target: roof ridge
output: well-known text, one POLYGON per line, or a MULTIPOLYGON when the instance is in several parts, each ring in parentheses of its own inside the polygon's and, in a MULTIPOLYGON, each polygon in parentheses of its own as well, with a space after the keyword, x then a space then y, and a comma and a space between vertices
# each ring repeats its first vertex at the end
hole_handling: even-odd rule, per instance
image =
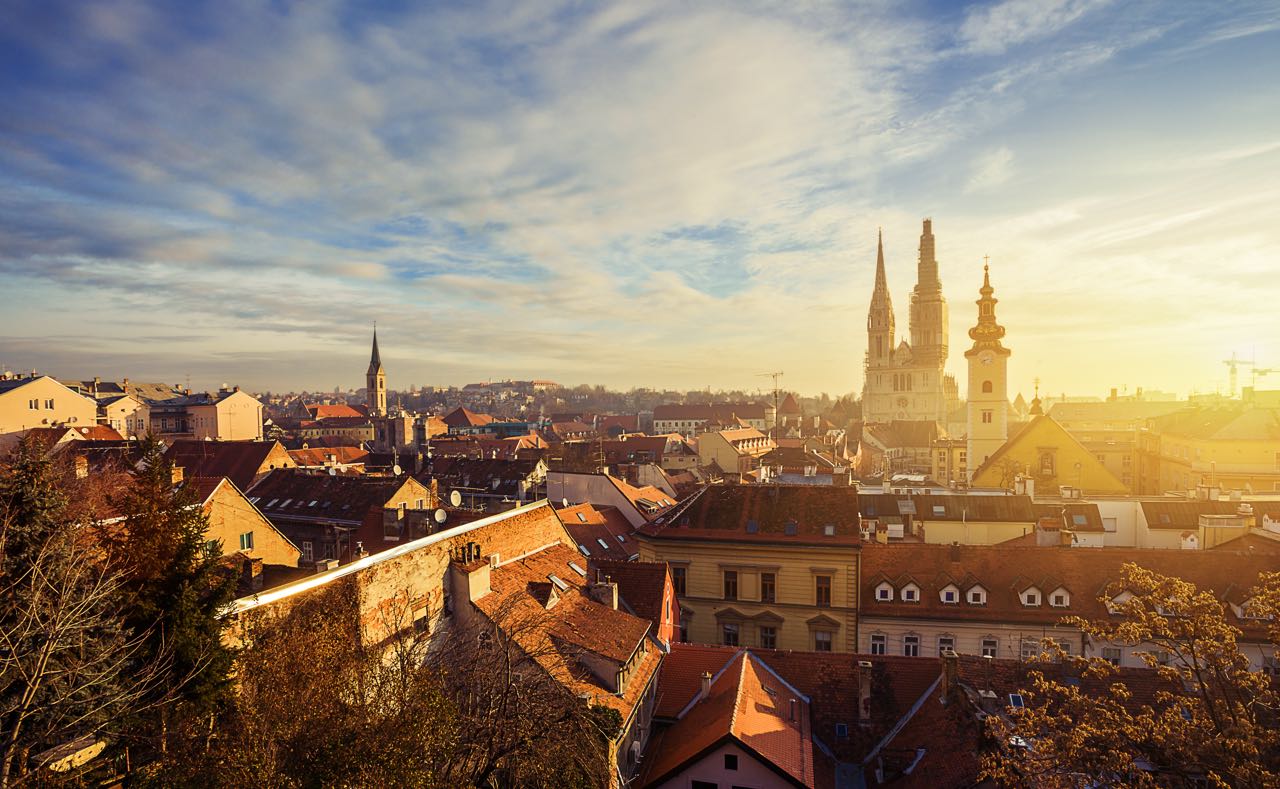
POLYGON ((729 723, 729 732, 736 737, 737 722, 739 715, 739 711, 743 700, 748 662, 752 659, 751 653, 745 649, 741 651, 742 657, 735 694, 734 702, 729 723))

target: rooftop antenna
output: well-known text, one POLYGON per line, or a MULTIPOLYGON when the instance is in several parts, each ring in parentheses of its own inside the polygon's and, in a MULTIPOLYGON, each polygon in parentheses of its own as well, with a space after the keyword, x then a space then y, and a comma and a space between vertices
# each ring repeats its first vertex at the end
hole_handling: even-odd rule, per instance
POLYGON ((774 425, 774 437, 775 441, 780 437, 779 430, 779 409, 780 408, 778 379, 784 375, 784 371, 777 371, 766 373, 758 374, 757 377, 771 377, 773 381, 775 414, 774 425))

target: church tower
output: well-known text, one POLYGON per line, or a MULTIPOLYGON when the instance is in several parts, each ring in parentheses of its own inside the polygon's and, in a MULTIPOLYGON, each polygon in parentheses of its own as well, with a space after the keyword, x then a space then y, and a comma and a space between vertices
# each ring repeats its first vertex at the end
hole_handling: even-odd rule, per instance
POLYGON ((888 421, 887 416, 892 407, 890 397, 884 393, 883 384, 885 375, 892 375, 895 335, 895 318, 886 276, 882 232, 878 236, 877 257, 874 288, 868 314, 868 345, 864 370, 863 413, 867 421, 888 421))
POLYGON ((366 375, 367 391, 367 405, 370 416, 385 416, 387 412, 387 401, 386 376, 380 358, 375 325, 373 337, 371 360, 366 375))
MULTIPOLYGON (((917 283, 912 293, 910 311, 910 331, 913 362, 924 368, 944 368, 948 353, 948 307, 942 292, 931 219, 924 219, 919 249, 917 283)), ((926 381, 925 385, 931 390, 934 382, 926 381)))
POLYGON ((1005 335, 1005 328, 996 322, 994 290, 990 284, 988 267, 984 265, 984 282, 979 292, 977 325, 968 331, 974 345, 964 354, 968 362, 967 424, 968 429, 966 465, 970 480, 976 470, 1007 441, 1009 404, 1007 394, 1007 361, 1012 351, 1002 346, 1001 340, 1005 335))

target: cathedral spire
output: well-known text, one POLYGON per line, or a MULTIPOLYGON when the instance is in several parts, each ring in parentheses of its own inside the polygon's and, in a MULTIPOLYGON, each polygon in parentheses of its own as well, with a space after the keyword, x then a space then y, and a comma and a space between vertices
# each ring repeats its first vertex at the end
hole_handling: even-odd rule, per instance
POLYGON ((888 291, 886 278, 883 246, 882 229, 878 229, 877 261, 876 266, 874 292, 878 294, 882 292, 887 295, 888 291))

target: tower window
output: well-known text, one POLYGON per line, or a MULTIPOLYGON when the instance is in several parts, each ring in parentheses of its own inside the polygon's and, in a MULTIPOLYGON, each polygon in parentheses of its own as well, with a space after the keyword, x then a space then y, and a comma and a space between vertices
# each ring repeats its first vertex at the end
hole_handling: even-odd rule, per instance
POLYGON ((993 411, 989 410, 982 410, 982 421, 984 424, 988 424, 992 423, 993 419, 993 411))
POLYGON ((992 393, 993 389, 993 385, 990 379, 982 382, 982 393, 992 393))

